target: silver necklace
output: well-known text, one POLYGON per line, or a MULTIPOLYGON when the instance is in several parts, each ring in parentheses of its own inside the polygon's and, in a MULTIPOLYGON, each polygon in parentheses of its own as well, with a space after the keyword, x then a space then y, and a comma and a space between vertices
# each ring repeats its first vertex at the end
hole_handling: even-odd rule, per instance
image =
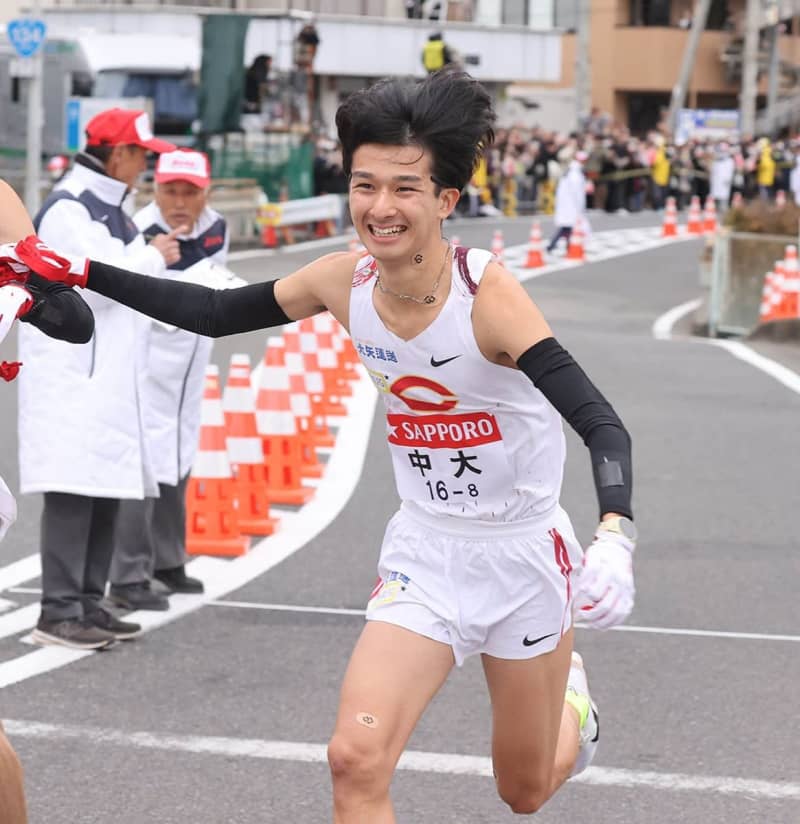
POLYGON ((376 270, 376 284, 382 293, 401 299, 417 303, 423 305, 430 305, 436 302, 437 299, 436 294, 448 260, 450 251, 449 241, 442 265, 436 279, 431 288, 429 293, 420 298, 416 296, 396 292, 384 286, 381 280, 380 271, 376 270))

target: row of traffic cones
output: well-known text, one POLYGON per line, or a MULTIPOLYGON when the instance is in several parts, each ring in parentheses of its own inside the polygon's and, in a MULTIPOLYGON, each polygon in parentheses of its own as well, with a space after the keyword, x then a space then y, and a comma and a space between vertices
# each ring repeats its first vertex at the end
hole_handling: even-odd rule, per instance
MULTIPOLYGON (((526 257, 523 268, 540 268, 546 265, 544 255, 541 228, 538 220, 533 220, 531 226, 526 257)), ((566 259, 577 261, 585 261, 585 232, 580 217, 573 228, 567 247, 566 259)), ((498 263, 504 264, 504 245, 502 229, 494 232, 490 250, 498 263)))
POLYGON ((314 488, 303 483, 304 478, 321 478, 325 467, 318 459, 318 448, 335 444, 326 418, 347 414, 341 398, 352 393, 350 382, 357 379, 357 354, 337 321, 329 315, 319 315, 285 327, 282 336, 267 340, 257 388, 253 388, 249 357, 239 354, 232 356, 226 389, 221 393, 218 367, 210 364, 206 373, 201 419, 200 443, 187 490, 187 523, 186 546, 188 554, 236 556, 246 553, 252 536, 272 535, 279 521, 270 513, 270 504, 303 505, 314 496, 314 488))
POLYGON ((795 245, 786 246, 783 260, 776 261, 772 270, 766 274, 763 288, 759 314, 759 322, 763 323, 777 320, 796 319, 800 317, 800 269, 798 265, 798 251, 795 245))
MULTIPOLYGON (((712 235, 716 232, 717 226, 716 206, 712 197, 708 197, 702 210, 699 196, 692 196, 687 217, 686 232, 690 235, 712 235)), ((674 197, 669 197, 666 201, 662 226, 662 237, 676 237, 679 232, 676 201, 674 197)))

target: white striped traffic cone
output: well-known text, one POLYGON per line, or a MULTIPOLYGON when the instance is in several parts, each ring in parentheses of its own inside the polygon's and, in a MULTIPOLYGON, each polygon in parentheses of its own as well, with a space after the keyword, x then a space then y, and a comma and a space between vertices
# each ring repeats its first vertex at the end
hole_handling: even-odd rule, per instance
POLYGON ((257 430, 255 399, 251 382, 250 360, 246 354, 234 354, 231 359, 227 383, 223 393, 222 402, 225 419, 227 448, 233 474, 236 493, 239 504, 239 519, 241 531, 251 535, 271 535, 275 530, 278 520, 270 517, 268 500, 266 492, 266 472, 262 441, 257 430))

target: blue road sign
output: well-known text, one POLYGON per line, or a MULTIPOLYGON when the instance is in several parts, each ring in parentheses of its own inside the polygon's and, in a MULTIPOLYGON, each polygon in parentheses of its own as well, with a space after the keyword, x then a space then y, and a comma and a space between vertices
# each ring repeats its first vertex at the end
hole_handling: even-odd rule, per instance
POLYGON ((37 52, 44 42, 46 37, 46 25, 43 20, 27 19, 17 19, 8 23, 6 30, 10 42, 20 57, 31 57, 37 52))
POLYGON ((80 128, 81 112, 80 101, 74 98, 68 100, 66 104, 65 129, 65 147, 68 152, 78 152, 81 148, 81 132, 80 128))

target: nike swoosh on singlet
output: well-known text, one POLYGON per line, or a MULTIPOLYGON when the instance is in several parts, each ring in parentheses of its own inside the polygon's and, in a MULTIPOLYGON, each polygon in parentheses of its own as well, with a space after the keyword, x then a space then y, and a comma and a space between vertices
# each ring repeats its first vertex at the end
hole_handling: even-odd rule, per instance
POLYGON ((448 363, 462 356, 460 354, 455 356, 441 360, 435 360, 434 356, 431 356, 430 363, 431 367, 438 367, 448 363))
POLYGON ((555 632, 540 637, 535 639, 529 639, 526 634, 523 640, 523 645, 527 647, 535 645, 540 642, 546 639, 554 636, 559 633, 555 632))

